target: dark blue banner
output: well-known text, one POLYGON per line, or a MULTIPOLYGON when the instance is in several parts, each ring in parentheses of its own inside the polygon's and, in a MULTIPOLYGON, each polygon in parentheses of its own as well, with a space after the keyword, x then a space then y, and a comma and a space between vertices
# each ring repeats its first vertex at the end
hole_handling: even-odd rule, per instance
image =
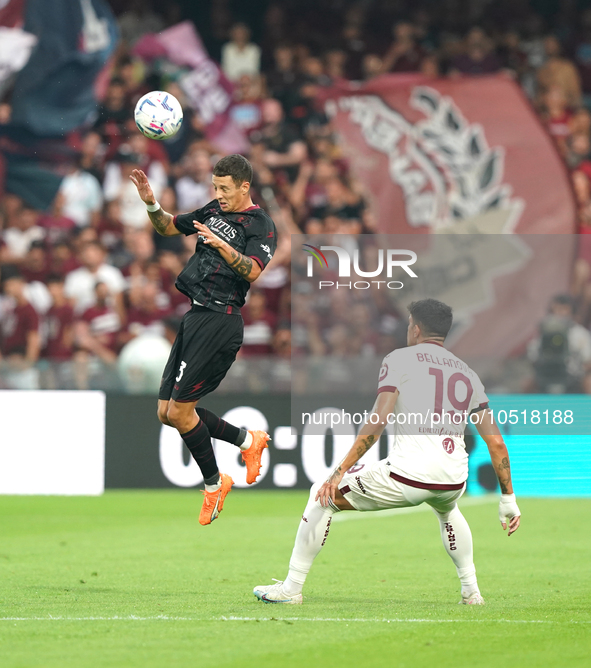
POLYGON ((84 123, 95 112, 97 104, 94 93, 95 80, 115 49, 118 38, 118 32, 115 20, 108 3, 103 0, 28 0, 25 11, 25 21, 24 30, 36 36, 39 41, 28 62, 17 77, 12 98, 13 112, 13 124, 22 127, 41 137, 61 136, 84 123))

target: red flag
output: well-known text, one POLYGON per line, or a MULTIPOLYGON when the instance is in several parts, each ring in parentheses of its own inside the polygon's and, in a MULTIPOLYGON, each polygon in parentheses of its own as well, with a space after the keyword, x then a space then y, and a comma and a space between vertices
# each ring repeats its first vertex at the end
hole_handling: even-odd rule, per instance
POLYGON ((502 76, 431 80, 418 75, 387 75, 362 85, 343 83, 325 91, 325 107, 342 139, 354 172, 372 195, 371 203, 381 232, 400 233, 451 231, 541 233, 567 233, 575 231, 575 206, 567 172, 548 135, 516 83, 502 76))

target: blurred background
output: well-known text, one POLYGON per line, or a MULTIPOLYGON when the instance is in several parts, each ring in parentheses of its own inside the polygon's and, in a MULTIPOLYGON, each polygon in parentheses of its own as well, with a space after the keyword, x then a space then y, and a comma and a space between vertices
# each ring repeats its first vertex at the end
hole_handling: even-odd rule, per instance
MULTIPOLYGON (((348 81, 370 81, 392 73, 420 73, 436 81, 496 74, 518 82, 571 175, 572 188, 556 195, 576 199, 576 210, 557 232, 586 233, 591 215, 589 140, 591 93, 591 3, 585 2, 451 0, 443 2, 364 1, 256 2, 103 2, 59 0, 50 17, 40 1, 10 2, 0 10, 5 52, 0 73, 0 148, 1 152, 0 247, 2 343, 0 387, 146 391, 146 378, 131 378, 127 370, 133 358, 155 359, 150 388, 157 388, 160 365, 189 301, 174 288, 174 279, 193 248, 193 238, 164 239, 154 233, 127 174, 138 165, 145 170, 164 209, 173 213, 194 210, 211 199, 211 166, 225 153, 239 150, 249 156, 255 168, 254 199, 274 214, 280 235, 277 256, 253 289, 245 310, 246 336, 240 360, 219 391, 240 391, 245 378, 255 379, 249 390, 288 392, 290 348, 290 235, 294 233, 368 234, 393 231, 388 212, 375 206, 377 197, 366 180, 358 178, 354 157, 318 101, 324 91, 348 81), (182 130, 174 139, 160 143, 143 138, 132 121, 136 99, 151 89, 168 89, 182 101, 185 114, 182 130), (183 49, 152 35, 181 25, 183 49), (79 33, 89 40, 84 53, 79 47, 79 33), (144 346, 136 338, 150 337, 144 346)), ((335 327, 324 327, 303 346, 317 345, 317 352, 355 355, 358 347, 384 354, 375 342, 389 325, 368 316, 360 326, 356 309, 335 327)), ((572 283, 563 287, 572 297, 572 319, 589 328, 589 252, 582 242, 577 260, 572 260, 572 283)), ((583 360, 591 364, 590 344, 583 360)))
MULTIPOLYGON (((591 191, 591 2, 584 0, 283 0, 228 0, 152 2, 148 0, 55 0, 5 0, 0 9, 0 390, 105 390, 118 426, 133 409, 150 420, 161 371, 189 301, 174 288, 174 279, 194 249, 192 237, 163 238, 154 233, 128 174, 137 166, 146 171, 161 206, 172 214, 197 209, 212 199, 211 170, 218 158, 237 151, 248 156, 254 167, 253 200, 271 212, 279 231, 278 253, 252 289, 244 309, 245 341, 238 360, 217 392, 220 412, 249 402, 258 411, 284 397, 286 404, 273 405, 280 449, 290 453, 297 445, 287 430, 292 366, 309 357, 328 360, 336 389, 351 381, 341 373, 351 360, 368 359, 367 369, 404 341, 406 306, 377 293, 316 303, 307 293, 301 267, 292 267, 292 235, 306 234, 327 245, 346 233, 356 248, 378 246, 376 234, 447 231, 488 233, 561 234, 560 254, 537 265, 541 284, 551 266, 553 281, 526 296, 532 308, 527 329, 500 356, 505 375, 487 366, 495 390, 514 393, 591 393, 591 191), (177 136, 165 142, 148 141, 136 128, 132 112, 139 97, 156 88, 170 91, 184 105, 184 123, 177 136), (422 177, 412 170, 411 159, 422 164, 422 177)), ((277 484, 291 486, 302 472, 299 464, 276 474, 277 484)), ((315 376, 299 373, 299 391, 314 392, 315 376)), ((107 435, 123 431, 107 424, 107 435)))

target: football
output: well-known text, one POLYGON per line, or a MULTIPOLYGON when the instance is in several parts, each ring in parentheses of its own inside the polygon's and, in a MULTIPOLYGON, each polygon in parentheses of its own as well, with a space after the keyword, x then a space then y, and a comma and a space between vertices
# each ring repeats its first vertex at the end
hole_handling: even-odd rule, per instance
POLYGON ((164 91, 152 91, 140 98, 135 108, 134 117, 137 127, 147 138, 158 140, 168 139, 177 133, 182 123, 183 113, 181 105, 173 95, 164 91))

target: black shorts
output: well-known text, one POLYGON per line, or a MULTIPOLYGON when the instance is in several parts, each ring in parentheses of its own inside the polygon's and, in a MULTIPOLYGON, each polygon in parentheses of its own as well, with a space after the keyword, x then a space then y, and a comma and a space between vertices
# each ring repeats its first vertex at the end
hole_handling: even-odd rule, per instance
POLYGON ((230 315, 195 305, 183 318, 182 322, 163 373, 158 399, 167 400, 172 399, 179 402, 189 402, 196 401, 217 388, 233 363, 243 341, 243 321, 241 315, 230 315))

